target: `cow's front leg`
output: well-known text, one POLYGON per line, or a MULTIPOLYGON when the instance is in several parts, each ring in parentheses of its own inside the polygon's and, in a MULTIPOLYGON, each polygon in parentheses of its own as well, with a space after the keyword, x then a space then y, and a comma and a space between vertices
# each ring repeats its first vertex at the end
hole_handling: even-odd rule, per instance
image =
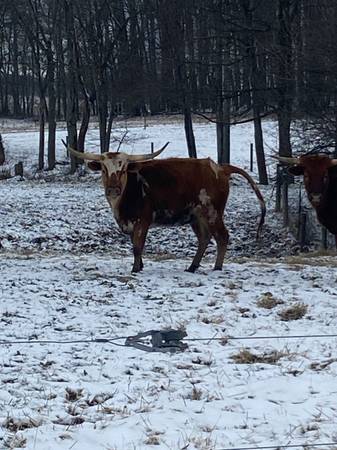
POLYGON ((142 254, 144 248, 145 242, 146 237, 149 226, 148 224, 140 221, 138 221, 134 224, 133 231, 131 237, 133 247, 134 261, 133 265, 132 272, 138 272, 143 269, 142 254))

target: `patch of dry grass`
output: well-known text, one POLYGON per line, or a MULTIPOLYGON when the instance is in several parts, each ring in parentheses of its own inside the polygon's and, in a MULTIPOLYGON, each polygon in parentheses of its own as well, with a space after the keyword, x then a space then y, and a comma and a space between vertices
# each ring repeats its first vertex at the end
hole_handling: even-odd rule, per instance
POLYGON ((279 316, 282 321, 287 321, 298 320, 304 317, 307 312, 308 306, 302 303, 297 303, 283 310, 278 313, 279 316))
POLYGON ((193 385, 191 393, 186 397, 187 399, 194 400, 201 400, 203 394, 201 389, 199 389, 194 385, 193 385))
POLYGON ((75 389, 68 387, 65 390, 65 397, 67 401, 72 402, 78 401, 83 395, 83 389, 81 388, 75 389))
POLYGON ((21 418, 7 417, 7 419, 2 423, 2 427, 10 431, 11 432, 15 433, 19 431, 31 428, 35 428, 39 427, 42 423, 42 419, 35 419, 28 417, 21 418))
POLYGON ((5 437, 3 441, 4 448, 9 449, 25 448, 27 444, 27 440, 23 435, 19 434, 16 434, 5 437))
POLYGON ((318 362, 312 362, 309 367, 313 370, 315 371, 319 371, 323 370, 333 363, 337 362, 337 358, 331 358, 329 359, 324 361, 318 362))
POLYGON ((217 315, 219 316, 203 317, 201 318, 201 322, 205 323, 206 324, 219 324, 223 323, 225 319, 223 315, 217 315))
POLYGON ((261 297, 257 300, 256 305, 261 308, 266 309, 272 309, 281 304, 284 304, 284 301, 280 299, 274 297, 272 293, 270 292, 264 292, 261 297))
POLYGON ((230 357, 235 363, 240 364, 254 364, 258 363, 269 364, 276 364, 279 360, 281 358, 285 356, 285 353, 276 351, 273 351, 268 353, 264 353, 260 355, 252 353, 249 349, 241 349, 238 354, 233 355, 230 357))

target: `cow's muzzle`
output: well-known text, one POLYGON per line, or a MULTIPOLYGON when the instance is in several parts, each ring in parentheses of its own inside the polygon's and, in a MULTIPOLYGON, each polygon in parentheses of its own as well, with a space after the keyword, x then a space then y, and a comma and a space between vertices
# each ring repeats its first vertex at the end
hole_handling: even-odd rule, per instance
POLYGON ((117 198, 118 197, 121 195, 121 188, 117 186, 115 187, 110 187, 106 188, 105 192, 107 197, 117 198))

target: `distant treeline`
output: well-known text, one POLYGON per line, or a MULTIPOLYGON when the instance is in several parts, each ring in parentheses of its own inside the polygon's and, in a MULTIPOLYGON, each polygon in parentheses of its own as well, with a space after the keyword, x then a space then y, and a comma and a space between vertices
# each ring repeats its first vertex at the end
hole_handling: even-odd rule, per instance
POLYGON ((271 114, 277 117, 279 126, 279 150, 282 155, 291 155, 290 126, 293 117, 310 117, 328 141, 335 142, 337 115, 337 2, 329 0, 0 0, 0 116, 39 117, 41 133, 39 167, 44 166, 44 123, 48 120, 48 169, 55 166, 55 129, 57 120, 67 120, 69 144, 82 150, 90 115, 97 115, 99 120, 101 152, 108 150, 113 119, 116 115, 143 115, 178 112, 184 115, 189 156, 197 156, 192 123, 192 114, 206 115, 217 123, 218 162, 230 161, 230 124, 250 119, 254 121, 260 181, 266 183, 261 118, 271 114))

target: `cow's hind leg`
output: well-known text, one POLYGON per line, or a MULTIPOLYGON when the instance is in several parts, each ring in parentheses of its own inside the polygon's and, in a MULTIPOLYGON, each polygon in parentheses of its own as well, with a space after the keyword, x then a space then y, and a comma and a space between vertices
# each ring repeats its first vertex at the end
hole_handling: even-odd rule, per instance
POLYGON ((190 224, 197 237, 198 241, 198 246, 197 251, 190 266, 187 271, 194 273, 198 267, 207 247, 211 237, 211 235, 208 230, 206 224, 202 224, 199 220, 190 224))
POLYGON ((134 228, 131 237, 133 247, 134 261, 133 265, 132 272, 140 272, 143 268, 142 253, 144 248, 146 236, 148 231, 149 225, 144 223, 139 222, 139 223, 134 224, 134 228))
POLYGON ((217 246, 217 255, 214 270, 222 270, 224 258, 227 248, 229 236, 228 232, 223 222, 222 218, 217 218, 215 222, 209 224, 211 232, 216 242, 217 246))

